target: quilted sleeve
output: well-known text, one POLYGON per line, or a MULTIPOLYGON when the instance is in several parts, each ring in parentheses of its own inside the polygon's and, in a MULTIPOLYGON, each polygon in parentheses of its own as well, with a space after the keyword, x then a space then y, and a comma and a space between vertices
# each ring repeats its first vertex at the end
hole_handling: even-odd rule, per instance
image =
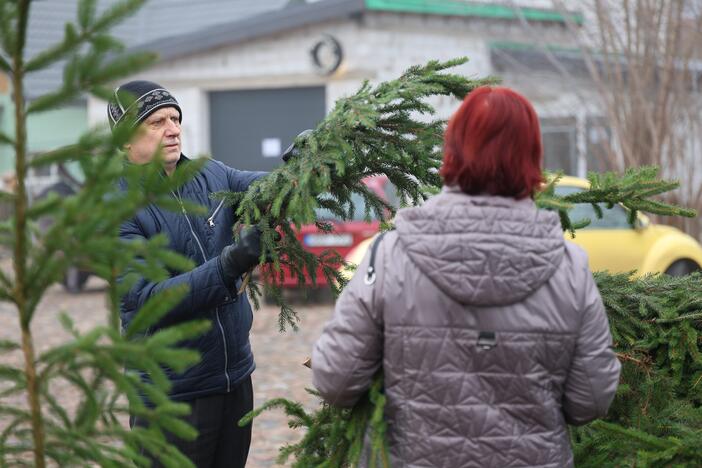
POLYGON ((247 190, 250 185, 258 179, 268 174, 268 172, 254 171, 245 171, 232 168, 222 164, 226 171, 228 185, 230 190, 236 192, 243 192, 247 190))
POLYGON ((612 341, 608 321, 602 301, 591 273, 586 269, 584 276, 584 297, 581 323, 578 334, 575 351, 567 379, 563 401, 563 407, 567 423, 575 425, 581 425, 605 416, 614 398, 618 384, 621 366, 612 348, 612 341))
POLYGON ((312 356, 313 383, 324 399, 335 406, 352 407, 371 385, 373 377, 382 364, 383 332, 382 314, 379 306, 375 302, 373 297, 382 293, 382 249, 378 247, 375 262, 377 272, 376 281, 372 286, 365 283, 364 278, 368 267, 371 248, 337 301, 333 317, 314 346, 312 356))
MULTIPOLYGON (((223 304, 231 300, 234 295, 224 282, 218 255, 190 271, 174 276, 166 280, 158 282, 149 281, 142 276, 138 276, 128 292, 122 298, 120 310, 123 327, 127 327, 131 320, 150 297, 163 290, 184 284, 188 286, 188 292, 181 302, 177 305, 156 324, 151 328, 153 330, 184 321, 203 317, 212 308, 223 304)), ((126 242, 131 242, 145 239, 137 221, 133 219, 122 224, 120 228, 120 239, 126 242)))

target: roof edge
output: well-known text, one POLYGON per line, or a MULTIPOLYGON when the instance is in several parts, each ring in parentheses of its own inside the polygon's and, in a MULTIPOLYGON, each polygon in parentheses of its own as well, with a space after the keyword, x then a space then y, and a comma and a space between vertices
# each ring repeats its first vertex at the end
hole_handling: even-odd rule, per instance
POLYGON ((269 11, 228 23, 224 23, 182 35, 176 35, 151 41, 129 49, 130 52, 145 51, 152 51, 157 53, 161 62, 171 60, 228 45, 232 45, 301 27, 326 21, 360 15, 367 11, 444 15, 449 16, 477 17, 500 20, 518 20, 523 18, 532 21, 563 23, 570 20, 578 24, 583 24, 583 15, 575 12, 542 9, 529 7, 514 7, 477 2, 452 0, 327 0, 313 3, 292 3, 277 10, 269 11))
POLYGON ((365 9, 364 0, 327 0, 323 2, 305 4, 294 4, 228 23, 217 25, 183 35, 176 35, 149 42, 129 49, 130 52, 147 51, 157 52, 160 61, 167 61, 220 47, 224 45, 231 45, 266 36, 283 31, 321 22, 351 16, 362 13, 365 9))
POLYGON ((365 5, 368 10, 375 11, 386 11, 454 16, 468 16, 494 19, 517 20, 522 18, 532 21, 565 23, 571 21, 579 25, 583 25, 584 19, 582 13, 530 7, 513 7, 506 5, 499 5, 477 2, 471 2, 451 0, 365 0, 365 5))
POLYGON ((567 47, 560 44, 539 44, 532 42, 523 42, 500 40, 495 40, 491 41, 488 41, 488 47, 492 49, 511 50, 521 50, 530 51, 534 50, 545 49, 551 52, 556 52, 566 54, 580 54, 582 53, 581 49, 574 47, 567 47))

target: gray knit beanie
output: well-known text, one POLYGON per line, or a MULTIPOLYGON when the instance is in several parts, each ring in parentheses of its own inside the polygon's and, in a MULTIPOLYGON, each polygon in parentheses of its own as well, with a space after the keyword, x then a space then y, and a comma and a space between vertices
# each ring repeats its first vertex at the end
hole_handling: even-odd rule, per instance
POLYGON ((135 80, 122 85, 116 88, 111 99, 108 103, 107 110, 110 127, 113 128, 118 125, 123 117, 133 106, 137 106, 136 113, 137 111, 135 125, 140 123, 156 110, 166 107, 173 107, 177 109, 179 113, 179 121, 182 121, 182 111, 175 97, 167 90, 158 84, 150 81, 140 80, 135 80), (129 102, 125 102, 124 93, 129 93, 132 97, 129 102))

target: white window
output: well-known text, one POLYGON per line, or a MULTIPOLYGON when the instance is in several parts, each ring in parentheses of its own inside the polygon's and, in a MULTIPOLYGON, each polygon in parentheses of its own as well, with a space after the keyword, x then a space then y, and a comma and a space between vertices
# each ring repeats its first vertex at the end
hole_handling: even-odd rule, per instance
POLYGON ((590 116, 582 119, 582 125, 578 125, 578 119, 574 116, 569 117, 550 117, 541 119, 542 140, 544 155, 544 168, 553 171, 562 171, 567 175, 585 177, 587 171, 603 172, 612 169, 611 132, 604 118, 590 116), (579 146, 578 142, 583 142, 579 146))

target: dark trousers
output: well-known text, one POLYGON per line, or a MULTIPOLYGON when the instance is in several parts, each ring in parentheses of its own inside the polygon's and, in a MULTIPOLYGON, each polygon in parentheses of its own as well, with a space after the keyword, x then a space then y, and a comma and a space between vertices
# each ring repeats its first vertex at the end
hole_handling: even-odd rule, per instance
MULTIPOLYGON (((192 441, 186 441, 167 433, 168 442, 175 446, 199 468, 241 468, 245 467, 251 441, 251 424, 244 427, 239 427, 238 422, 243 416, 253 409, 253 393, 251 377, 249 376, 239 384, 237 388, 227 394, 220 394, 203 397, 187 402, 191 407, 191 413, 182 419, 198 430, 198 437, 192 441)), ((131 426, 145 426, 146 422, 134 417, 130 422, 131 426)), ((162 466, 154 460, 153 466, 162 466)))

